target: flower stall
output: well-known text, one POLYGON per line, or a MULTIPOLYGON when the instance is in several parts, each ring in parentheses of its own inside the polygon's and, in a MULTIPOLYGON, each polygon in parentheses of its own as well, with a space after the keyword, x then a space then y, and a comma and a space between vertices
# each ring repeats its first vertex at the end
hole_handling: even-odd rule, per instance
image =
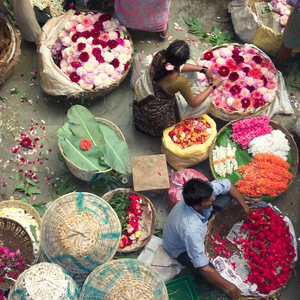
POLYGON ((77 300, 79 296, 79 290, 74 280, 69 276, 65 270, 58 265, 45 262, 43 262, 34 265, 22 273, 9 293, 8 300, 37 300, 41 299, 46 300, 60 299, 69 300, 77 300))
POLYGON ((275 197, 281 194, 289 187, 297 173, 298 161, 298 148, 293 138, 287 130, 279 124, 271 120, 266 116, 257 116, 230 122, 220 130, 212 146, 210 154, 210 166, 212 173, 215 178, 228 178, 238 189, 245 197, 251 200, 262 200, 271 201, 275 197))
POLYGON ((151 201, 144 195, 129 189, 120 188, 111 191, 102 196, 103 199, 107 201, 117 214, 120 220, 122 229, 122 234, 118 250, 121 253, 128 253, 136 251, 140 249, 148 243, 154 233, 156 222, 156 211, 151 201))
MULTIPOLYGON (((232 22, 236 33, 243 41, 254 44, 262 50, 270 55, 275 56, 283 40, 283 32, 289 15, 291 11, 291 7, 287 4, 286 0, 234 0, 229 3, 228 10, 231 14, 232 22)), ((297 49, 293 49, 293 53, 297 54, 300 50, 299 48, 297 49)))
POLYGON ((32 264, 34 258, 33 251, 33 247, 32 243, 31 238, 26 230, 17 222, 11 219, 1 217, 0 220, 0 287, 2 289, 8 288, 13 285, 14 282, 22 272, 32 264))
POLYGON ((268 298, 277 293, 281 288, 285 286, 293 271, 297 258, 297 242, 294 229, 290 220, 285 216, 275 207, 265 202, 260 202, 250 206, 250 219, 246 222, 242 221, 242 209, 238 204, 230 206, 226 211, 216 214, 209 220, 206 238, 206 251, 220 275, 232 282, 242 291, 242 295, 241 299, 255 299, 268 298))
POLYGON ((77 12, 70 10, 59 17, 53 18, 46 23, 43 27, 43 32, 38 42, 38 52, 41 81, 41 86, 45 93, 53 95, 64 95, 68 97, 81 97, 81 96, 93 98, 105 95, 120 84, 129 72, 133 51, 133 47, 131 39, 125 27, 120 25, 119 21, 107 13, 93 12, 77 12))
POLYGON ((186 119, 164 130, 162 140, 161 152, 166 155, 167 162, 174 168, 177 169, 188 167, 196 164, 208 158, 209 154, 209 148, 217 134, 215 121, 204 113, 203 115, 192 118, 186 119))
POLYGON ((17 62, 19 56, 21 52, 20 46, 21 42, 21 37, 18 31, 8 16, 7 16, 0 12, 0 85, 10 76, 13 71, 13 69, 17 62))
POLYGON ((59 149, 69 168, 73 175, 82 180, 89 181, 94 181, 101 178, 102 175, 113 170, 123 174, 131 171, 128 147, 124 136, 119 128, 113 123, 105 119, 99 118, 95 118, 85 106, 75 105, 68 110, 68 122, 63 125, 58 131, 59 149))
POLYGON ((132 259, 116 259, 108 262, 96 268, 87 278, 81 290, 79 300, 87 300, 94 299, 94 295, 100 295, 101 299, 110 300, 120 299, 121 296, 124 299, 157 300, 167 300, 169 299, 165 283, 159 274, 151 267, 139 261, 132 259))
MULTIPOLYGON (((210 97, 212 102, 210 113, 217 118, 227 121, 233 120, 249 116, 263 115, 276 96, 277 86, 278 81, 277 76, 277 71, 272 62, 269 58, 262 54, 260 50, 247 45, 233 44, 217 46, 205 52, 196 64, 206 67, 211 70, 214 76, 219 75, 222 79, 222 85, 211 93, 210 97)), ((206 87, 209 83, 204 74, 198 73, 198 79, 199 85, 206 87)))

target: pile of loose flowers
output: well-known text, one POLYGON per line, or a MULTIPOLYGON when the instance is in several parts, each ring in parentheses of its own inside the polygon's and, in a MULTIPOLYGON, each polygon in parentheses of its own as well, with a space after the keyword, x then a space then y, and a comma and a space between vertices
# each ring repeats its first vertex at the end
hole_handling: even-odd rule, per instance
POLYGON ((192 118, 184 120, 177 124, 175 126, 169 133, 169 135, 172 141, 183 149, 191 146, 205 143, 209 137, 211 133, 211 126, 202 116, 197 118, 192 118))
POLYGON ((292 7, 288 5, 286 0, 272 0, 270 3, 270 4, 274 9, 274 11, 278 13, 280 15, 279 22, 283 27, 287 24, 288 19, 291 12, 292 7))
MULTIPOLYGON (((277 79, 276 75, 277 71, 270 60, 262 55, 259 51, 254 48, 247 46, 241 46, 229 45, 227 46, 222 46, 214 50, 208 51, 203 54, 202 58, 198 61, 198 65, 204 66, 211 70, 214 76, 220 75, 222 79, 222 85, 212 92, 210 95, 215 106, 228 112, 253 112, 273 101, 276 95, 277 85, 277 79)), ((208 87, 208 81, 204 74, 198 73, 198 84, 203 87, 208 87)))
POLYGON ((65 26, 58 36, 58 38, 52 48, 51 52, 54 60, 63 73, 67 75, 71 81, 78 84, 85 90, 96 90, 108 88, 120 80, 129 67, 133 51, 131 40, 125 27, 120 25, 119 21, 111 17, 108 13, 84 12, 76 12, 67 22, 65 26))
POLYGON ((264 196, 274 197, 286 190, 289 183, 293 177, 290 171, 291 165, 291 148, 288 140, 283 132, 279 129, 275 129, 269 124, 271 120, 266 116, 260 116, 239 120, 225 127, 219 135, 211 155, 212 171, 218 176, 222 178, 228 178, 235 183, 239 191, 249 198, 260 198, 264 196))

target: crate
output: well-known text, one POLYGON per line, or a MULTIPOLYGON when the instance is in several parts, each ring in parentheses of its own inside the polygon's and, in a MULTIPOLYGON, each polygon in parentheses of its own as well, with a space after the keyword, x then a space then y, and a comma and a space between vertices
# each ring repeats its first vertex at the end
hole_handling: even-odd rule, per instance
POLYGON ((178 278, 177 278, 170 281, 166 282, 166 285, 169 297, 169 300, 183 300, 181 299, 188 300, 199 300, 195 287, 190 276, 183 276, 178 278))

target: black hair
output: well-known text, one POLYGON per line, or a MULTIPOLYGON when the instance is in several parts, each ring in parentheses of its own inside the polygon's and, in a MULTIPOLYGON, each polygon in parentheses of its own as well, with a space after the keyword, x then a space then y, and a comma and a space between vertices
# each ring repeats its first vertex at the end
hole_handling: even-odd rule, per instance
POLYGON ((175 40, 170 44, 166 50, 166 54, 165 59, 162 60, 162 64, 160 69, 157 73, 154 79, 156 81, 157 81, 166 76, 170 71, 166 70, 166 64, 168 63, 172 64, 175 68, 178 71, 181 65, 186 63, 190 56, 190 50, 188 44, 183 40, 175 40))
POLYGON ((191 207, 195 205, 201 205, 201 204, 203 200, 207 200, 211 197, 213 192, 213 188, 209 185, 209 183, 202 180, 201 179, 193 178, 186 182, 183 186, 183 192, 182 192, 184 200, 187 205, 191 207))

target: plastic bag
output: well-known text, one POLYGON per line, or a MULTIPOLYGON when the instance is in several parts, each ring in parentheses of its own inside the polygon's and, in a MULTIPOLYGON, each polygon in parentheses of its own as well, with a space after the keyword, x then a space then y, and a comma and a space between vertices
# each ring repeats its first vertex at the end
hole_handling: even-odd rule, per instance
POLYGON ((209 154, 209 148, 215 138, 217 134, 216 125, 215 121, 207 115, 203 113, 203 115, 196 116, 193 118, 202 117, 211 125, 211 133, 208 139, 205 143, 191 146, 183 149, 179 146, 173 142, 169 136, 169 133, 176 125, 166 128, 163 133, 162 142, 161 152, 166 155, 167 162, 175 169, 177 170, 181 168, 185 168, 199 163, 204 160, 208 158, 209 154))
POLYGON ((170 210, 181 200, 183 200, 182 193, 182 188, 184 183, 193 178, 196 178, 201 179, 206 182, 209 182, 208 178, 201 173, 193 169, 179 169, 179 170, 171 175, 170 180, 170 188, 168 189, 168 193, 167 204, 166 204, 168 211, 172 211, 170 210))

